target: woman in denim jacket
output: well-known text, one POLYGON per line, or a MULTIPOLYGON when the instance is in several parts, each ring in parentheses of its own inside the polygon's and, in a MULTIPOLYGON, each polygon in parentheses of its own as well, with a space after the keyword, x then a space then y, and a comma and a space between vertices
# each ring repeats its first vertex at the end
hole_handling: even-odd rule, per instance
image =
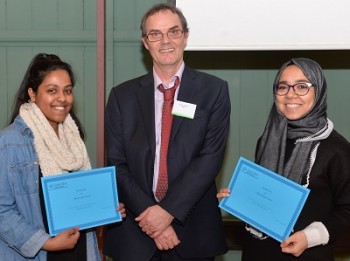
MULTIPOLYGON (((94 231, 86 232, 74 227, 51 238, 48 233, 40 177, 82 170, 91 168, 89 159, 83 139, 84 133, 81 124, 72 110, 74 99, 73 93, 74 77, 70 65, 64 62, 56 55, 49 55, 41 53, 35 56, 29 66, 17 94, 15 106, 9 126, 0 132, 0 250, 1 260, 11 261, 30 260, 40 261, 59 260, 89 260, 93 261, 101 259, 94 231)), ((123 204, 120 204, 119 210, 124 214, 123 204)))

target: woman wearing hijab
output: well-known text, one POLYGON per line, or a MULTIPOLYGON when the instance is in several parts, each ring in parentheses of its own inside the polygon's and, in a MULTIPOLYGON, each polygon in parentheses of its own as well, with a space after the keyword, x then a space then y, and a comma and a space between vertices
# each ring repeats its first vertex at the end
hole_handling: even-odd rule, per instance
MULTIPOLYGON (((41 186, 40 177, 91 169, 89 157, 83 140, 84 134, 82 127, 72 109, 74 101, 73 91, 74 83, 74 76, 70 65, 64 62, 56 55, 38 54, 33 59, 28 68, 17 93, 14 110, 12 114, 9 126, 0 132, 0 260, 13 261, 29 260, 36 261, 50 261, 54 260, 75 261, 93 261, 101 259, 97 244, 95 233, 91 231, 81 231, 77 228, 72 228, 62 232, 54 237, 49 236, 44 202, 41 186)), ((125 209, 120 205, 119 210, 124 213, 125 209)))
MULTIPOLYGON (((256 163, 310 189, 310 193, 306 203, 295 225, 292 235, 281 243, 260 233, 258 238, 255 228, 247 226, 247 234, 241 260, 251 261, 260 260, 302 260, 309 261, 334 260, 332 249, 332 244, 339 235, 350 230, 350 145, 348 141, 333 129, 333 123, 327 117, 326 91, 327 85, 323 72, 319 64, 312 60, 305 58, 294 58, 282 65, 275 79, 273 87, 274 95, 274 102, 264 131, 258 142, 256 150, 256 163)), ((217 196, 220 198, 229 196, 229 189, 221 189, 217 196)))

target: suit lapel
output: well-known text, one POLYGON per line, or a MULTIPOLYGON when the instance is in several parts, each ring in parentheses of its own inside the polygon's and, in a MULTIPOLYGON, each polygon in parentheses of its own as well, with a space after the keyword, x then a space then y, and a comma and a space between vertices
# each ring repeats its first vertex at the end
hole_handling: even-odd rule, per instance
POLYGON ((154 107, 154 82, 152 73, 148 73, 147 75, 140 80, 140 87, 137 93, 138 99, 138 103, 140 107, 140 112, 142 117, 139 118, 142 120, 145 127, 145 131, 152 151, 153 158, 155 154, 155 130, 154 107))

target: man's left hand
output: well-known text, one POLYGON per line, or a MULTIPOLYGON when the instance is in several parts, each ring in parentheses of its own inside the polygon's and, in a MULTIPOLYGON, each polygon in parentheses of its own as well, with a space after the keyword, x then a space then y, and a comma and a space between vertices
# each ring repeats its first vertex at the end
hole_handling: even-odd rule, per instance
POLYGON ((174 218, 172 215, 165 210, 159 206, 158 205, 154 205, 154 206, 149 207, 137 217, 135 219, 139 224, 143 231, 152 238, 158 237, 171 223, 174 218))

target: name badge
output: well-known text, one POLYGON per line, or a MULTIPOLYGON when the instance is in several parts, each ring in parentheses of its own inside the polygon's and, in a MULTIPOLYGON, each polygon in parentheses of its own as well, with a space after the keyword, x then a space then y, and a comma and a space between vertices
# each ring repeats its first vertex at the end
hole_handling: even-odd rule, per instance
POLYGON ((194 116, 196 108, 197 105, 181 101, 175 100, 174 103, 172 111, 172 114, 178 116, 187 118, 192 119, 194 118, 194 116))

